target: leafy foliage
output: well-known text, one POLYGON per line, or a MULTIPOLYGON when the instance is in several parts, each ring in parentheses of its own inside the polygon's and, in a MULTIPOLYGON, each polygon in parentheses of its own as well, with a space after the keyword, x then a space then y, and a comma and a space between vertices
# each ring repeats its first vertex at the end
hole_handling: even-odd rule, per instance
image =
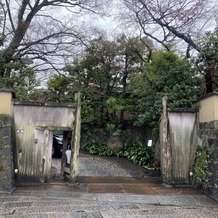
POLYGON ((73 94, 72 95, 69 93, 72 93, 71 87, 69 86, 71 81, 66 76, 60 75, 55 75, 47 82, 49 93, 50 91, 50 101, 56 102, 59 103, 70 103, 72 102, 73 94))
POLYGON ((29 97, 28 95, 30 101, 35 102, 48 102, 46 103, 54 102, 53 99, 53 97, 48 89, 41 89, 43 88, 39 89, 37 89, 39 88, 35 89, 29 93, 29 97))
POLYGON ((0 88, 6 88, 4 87, 11 88, 14 90, 16 98, 16 100, 21 101, 29 101, 30 99, 29 93, 31 93, 39 84, 38 80, 36 78, 35 73, 32 69, 28 67, 24 64, 19 61, 18 62, 14 62, 7 64, 7 69, 11 69, 11 73, 10 77, 2 77, 0 80, 0 88))
POLYGON ((83 147, 84 150, 89 152, 90 154, 104 156, 113 156, 114 154, 113 150, 108 147, 107 146, 107 145, 101 142, 90 142, 86 143, 83 147))
POLYGON ((218 28, 216 28, 214 32, 207 32, 205 36, 201 40, 200 47, 201 45, 201 50, 198 56, 197 62, 198 70, 204 77, 205 93, 210 93, 218 90, 218 28))
POLYGON ((137 123, 151 125, 159 120, 160 115, 162 111, 162 97, 167 94, 169 101, 169 108, 187 107, 191 106, 192 102, 196 100, 200 92, 200 83, 201 81, 191 63, 185 59, 179 57, 174 53, 170 51, 160 51, 155 54, 153 54, 151 62, 147 64, 142 72, 133 78, 131 82, 131 89, 134 94, 133 97, 136 98, 137 106, 139 113, 137 123))
POLYGON ((125 157, 134 163, 141 166, 147 166, 153 163, 154 159, 154 153, 151 147, 148 147, 148 146, 144 144, 139 142, 136 142, 131 145, 127 146, 129 145, 124 146, 123 150, 119 152, 119 156, 125 157))
MULTIPOLYGON (((124 157, 128 159, 137 165, 143 166, 147 166, 153 163, 154 159, 154 153, 151 147, 148 147, 148 146, 144 144, 139 142, 136 142, 131 145, 125 145, 122 150, 118 153, 116 155, 119 157, 124 157)), ((91 154, 95 155, 106 156, 115 156, 115 154, 113 151, 113 150, 108 147, 107 146, 107 145, 101 142, 87 142, 83 147, 83 149, 91 154)))
POLYGON ((56 89, 56 93, 60 93, 62 89, 68 93, 60 98, 65 98, 71 96, 71 89, 76 88, 80 90, 83 94, 82 109, 82 120, 83 124, 93 124, 104 125, 107 123, 114 124, 117 128, 123 121, 123 117, 126 110, 131 114, 133 100, 128 95, 129 80, 135 73, 142 63, 142 59, 145 55, 146 51, 145 47, 138 37, 128 37, 122 35, 116 39, 112 41, 102 38, 97 40, 93 40, 90 45, 86 50, 83 57, 76 59, 72 65, 66 65, 65 70, 68 76, 69 84, 65 84, 61 87, 60 81, 64 79, 60 76, 50 79, 52 80, 48 83, 50 88, 52 84, 52 91, 56 89), (57 80, 54 85, 54 79, 57 80))

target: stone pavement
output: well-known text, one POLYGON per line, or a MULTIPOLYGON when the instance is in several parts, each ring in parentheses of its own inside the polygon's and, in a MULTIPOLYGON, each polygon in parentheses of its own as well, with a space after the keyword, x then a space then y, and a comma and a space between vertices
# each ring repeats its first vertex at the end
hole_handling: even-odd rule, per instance
MULTIPOLYGON (((125 159, 117 158, 107 158, 96 156, 90 156, 83 153, 80 157, 80 174, 77 184, 71 185, 56 178, 48 184, 33 185, 17 185, 16 190, 11 194, 0 192, 0 217, 6 217, 16 218, 20 217, 33 218, 51 218, 49 217, 66 218, 134 218, 149 217, 156 218, 181 217, 192 218, 218 218, 218 202, 203 194, 200 190, 188 186, 172 187, 163 185, 160 177, 152 177, 146 174, 145 169, 135 165, 129 162, 125 159)), ((60 163, 54 163, 54 164, 60 165, 60 163)))
POLYGON ((175 217, 200 218, 218 218, 218 203, 204 194, 148 194, 144 195, 140 194, 120 193, 88 193, 51 190, 48 185, 44 190, 31 189, 18 188, 13 194, 0 194, 0 217, 6 218, 8 217, 19 218, 17 217, 36 218, 64 217, 83 218, 140 218, 144 217, 161 218, 175 217))

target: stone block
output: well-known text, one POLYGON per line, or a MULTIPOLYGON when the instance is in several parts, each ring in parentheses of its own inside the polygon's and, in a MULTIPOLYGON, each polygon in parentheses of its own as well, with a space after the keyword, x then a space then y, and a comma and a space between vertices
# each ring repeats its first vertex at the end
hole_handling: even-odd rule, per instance
POLYGON ((218 149, 216 149, 210 154, 212 155, 210 155, 212 159, 217 160, 218 160, 218 149))
POLYGON ((214 129, 217 130, 218 130, 218 121, 214 121, 214 129))
POLYGON ((0 128, 6 126, 11 126, 12 124, 12 120, 11 116, 7 115, 0 115, 0 128))
POLYGON ((11 149, 12 145, 12 119, 10 116, 6 115, 0 115, 0 190, 4 190, 6 191, 11 189, 13 185, 13 161, 11 149))
POLYGON ((216 138, 209 138, 208 140, 208 144, 210 147, 216 144, 216 138))
POLYGON ((211 147, 215 148, 214 152, 213 150, 209 157, 210 169, 212 175, 210 178, 211 183, 212 187, 209 188, 205 187, 204 188, 208 194, 212 195, 216 195, 217 194, 218 178, 218 154, 218 148, 217 150, 218 142, 218 121, 210 121, 212 122, 205 123, 201 123, 199 127, 200 127, 198 134, 200 139, 201 139, 205 148, 210 147, 211 147))

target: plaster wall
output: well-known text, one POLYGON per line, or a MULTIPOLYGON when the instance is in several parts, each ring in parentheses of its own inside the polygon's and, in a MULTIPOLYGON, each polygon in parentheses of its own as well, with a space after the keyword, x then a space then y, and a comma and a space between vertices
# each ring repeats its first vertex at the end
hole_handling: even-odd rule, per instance
POLYGON ((193 104, 192 108, 197 109, 199 110, 198 114, 199 118, 199 123, 212 122, 210 121, 218 120, 218 94, 216 93, 212 93, 212 94, 205 96, 204 97, 200 99, 194 104, 193 104))
POLYGON ((8 91, 0 91, 0 114, 2 114, 11 115, 12 113, 12 93, 8 91))

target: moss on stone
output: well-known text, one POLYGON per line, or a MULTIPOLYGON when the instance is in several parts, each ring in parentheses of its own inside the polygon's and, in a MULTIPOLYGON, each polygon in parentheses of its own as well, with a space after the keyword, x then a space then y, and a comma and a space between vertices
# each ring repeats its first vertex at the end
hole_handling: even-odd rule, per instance
POLYGON ((3 171, 4 171, 4 167, 2 166, 1 159, 0 160, 0 172, 3 171))
POLYGON ((210 178, 212 174, 211 170, 210 169, 210 154, 212 153, 213 149, 212 147, 203 147, 202 142, 203 141, 199 141, 197 145, 197 150, 195 163, 194 168, 194 175, 196 183, 199 184, 203 185, 205 187, 210 187, 210 178))
POLYGON ((7 123, 8 119, 9 119, 12 117, 6 114, 0 114, 0 128, 3 128, 10 127, 10 123, 9 125, 8 122, 7 123))

